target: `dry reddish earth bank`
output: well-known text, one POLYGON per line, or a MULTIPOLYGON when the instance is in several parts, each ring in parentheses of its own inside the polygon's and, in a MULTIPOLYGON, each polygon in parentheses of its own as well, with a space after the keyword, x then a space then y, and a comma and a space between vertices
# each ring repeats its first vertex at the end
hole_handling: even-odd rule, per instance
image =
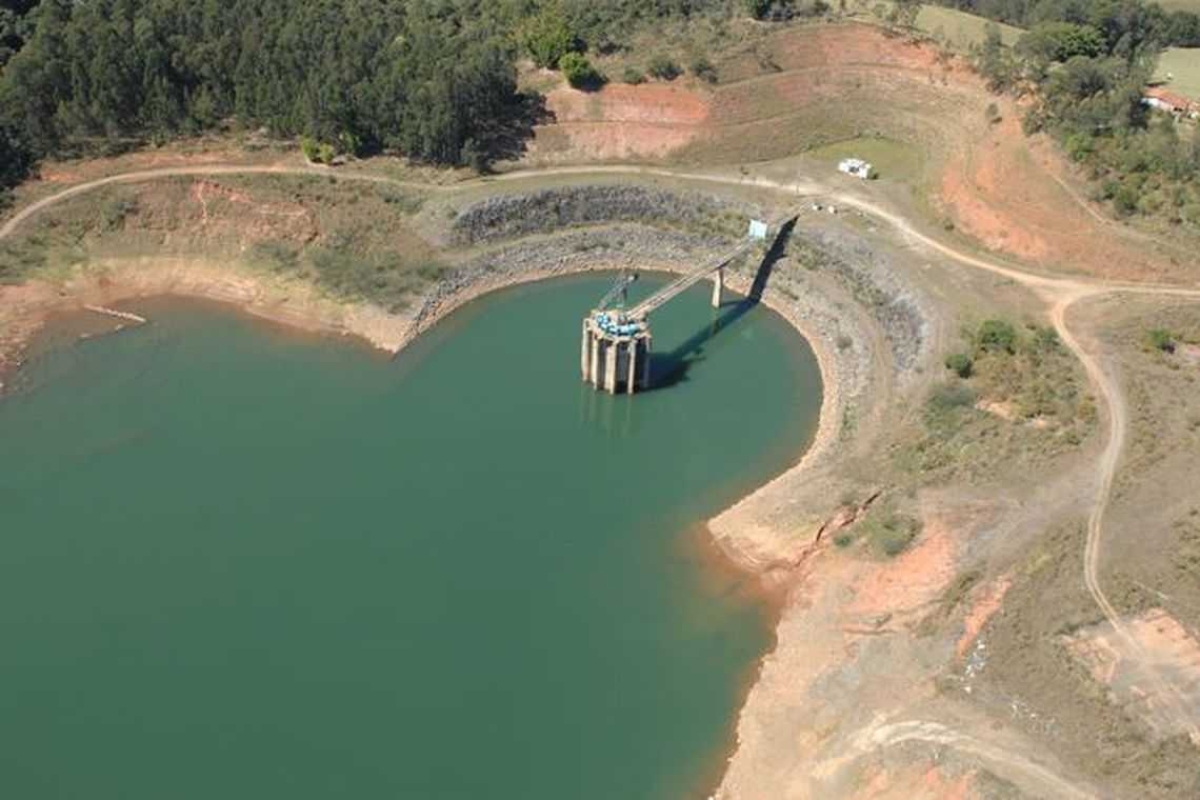
POLYGON ((963 234, 993 250, 1045 269, 1060 269, 1112 279, 1197 281, 1185 245, 1164 245, 1112 221, 1107 208, 1087 200, 1087 185, 1046 137, 1026 137, 1021 130, 1022 108, 1005 96, 993 95, 961 60, 946 57, 930 46, 913 44, 865 25, 828 25, 785 30, 766 39, 752 54, 733 55, 720 62, 721 85, 610 85, 592 94, 561 87, 549 92, 547 106, 553 120, 538 127, 527 160, 531 163, 593 163, 597 160, 676 161, 692 164, 748 164, 789 156, 813 146, 864 135, 880 135, 916 144, 931 155, 931 168, 918 192, 920 206, 944 215, 963 234), (1000 122, 991 122, 986 108, 993 103, 1000 109, 1000 122))
POLYGON ((62 281, 33 280, 17 286, 0 286, 0 379, 7 370, 19 367, 23 350, 51 316, 67 312, 86 310, 89 305, 105 307, 133 300, 167 294, 226 302, 257 316, 308 331, 356 336, 385 351, 396 352, 408 338, 412 321, 369 305, 351 305, 332 301, 305 284, 242 272, 223 265, 196 258, 111 259, 90 265, 87 271, 62 281))

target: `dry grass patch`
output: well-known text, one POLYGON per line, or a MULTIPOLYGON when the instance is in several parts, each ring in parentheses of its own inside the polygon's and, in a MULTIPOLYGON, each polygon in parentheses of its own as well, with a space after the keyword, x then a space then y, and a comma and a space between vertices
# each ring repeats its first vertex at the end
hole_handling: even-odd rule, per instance
POLYGON ((837 535, 834 540, 835 546, 845 548, 858 545, 875 557, 894 557, 905 551, 921 533, 922 523, 918 517, 900 510, 896 502, 890 501, 872 506, 863 517, 837 535))
POLYGON ((1104 322, 1104 342, 1111 349, 1126 399, 1128 434, 1108 518, 1109 536, 1103 576, 1114 604, 1126 614, 1139 614, 1161 606, 1195 630, 1200 630, 1200 499, 1195 491, 1197 471, 1200 467, 1200 357, 1192 358, 1193 348, 1200 354, 1200 305, 1172 300, 1133 300, 1122 298, 1097 303, 1084 309, 1088 320, 1104 322))
POLYGON ((921 429, 893 448, 893 457, 901 471, 923 483, 956 480, 978 483, 994 480, 1045 462, 1079 447, 1094 428, 1097 415, 1082 369, 1052 329, 1031 324, 1020 328, 1002 319, 986 320, 963 334, 968 347, 946 358, 948 378, 933 388, 921 409, 921 429))
MULTIPOLYGON (((1080 522, 1059 527, 1038 538, 1018 567, 1002 608, 985 627, 986 659, 975 665, 971 697, 1059 754, 1071 767, 1095 777, 1117 796, 1161 800, 1196 796, 1200 789, 1200 774, 1196 770, 1196 750, 1184 736, 1159 737, 1146 723, 1110 701, 1107 689, 1072 652, 1068 636, 1101 621, 1101 614, 1085 590, 1081 579, 1085 526, 1080 522)), ((941 688, 959 694, 957 680, 939 680, 941 688)))
POLYGON ((103 258, 196 257, 232 261, 308 280, 338 299, 371 301, 391 310, 404 309, 443 269, 432 246, 416 234, 411 222, 423 205, 423 195, 384 185, 353 184, 315 176, 260 175, 217 179, 176 177, 138 185, 111 185, 63 202, 32 221, 20 236, 5 243, 3 280, 14 281, 37 276, 44 277, 103 258))

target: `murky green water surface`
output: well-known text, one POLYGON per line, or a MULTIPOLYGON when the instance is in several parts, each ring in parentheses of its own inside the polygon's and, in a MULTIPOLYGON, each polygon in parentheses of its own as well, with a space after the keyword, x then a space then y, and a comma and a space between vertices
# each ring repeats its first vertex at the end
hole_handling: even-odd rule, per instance
POLYGON ((0 770, 5 797, 134 800, 357 798, 631 799, 692 797, 728 745, 745 681, 770 640, 762 611, 730 577, 717 578, 697 552, 695 529, 702 520, 796 461, 814 427, 820 399, 819 374, 808 346, 766 309, 723 309, 726 327, 705 342, 714 315, 700 287, 667 306, 655 319, 656 350, 685 357, 686 369, 671 387, 632 398, 599 396, 579 383, 579 318, 611 281, 601 275, 526 286, 474 303, 392 363, 342 341, 292 336, 216 307, 167 301, 139 305, 155 322, 135 331, 46 349, 16 378, 21 389, 0 403, 0 770))

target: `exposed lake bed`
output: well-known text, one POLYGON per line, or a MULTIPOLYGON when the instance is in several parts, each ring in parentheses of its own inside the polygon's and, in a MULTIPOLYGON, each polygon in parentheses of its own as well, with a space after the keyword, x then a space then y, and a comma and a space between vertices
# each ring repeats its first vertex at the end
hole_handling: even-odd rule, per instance
MULTIPOLYGON (((762 605, 713 575, 687 545, 688 531, 798 460, 815 427, 821 400, 820 375, 811 352, 780 317, 757 308, 688 353, 682 381, 631 399, 600 395, 577 382, 578 318, 609 281, 602 275, 525 285, 469 305, 387 364, 346 342, 275 335, 228 311, 170 300, 147 327, 33 353, 16 393, 0 404, 0 425, 9 455, 3 483, 15 551, 3 583, 4 627, 19 656, 2 662, 10 685, 27 686, 5 711, 10 752, 22 752, 16 785, 103 797, 350 793, 432 797, 678 797, 696 786, 725 747, 748 674, 771 641, 762 605), (51 585, 58 599, 42 614, 30 613, 31 600, 51 585), (71 696, 73 712, 49 700, 71 696), (185 788, 164 781, 188 774, 185 788)), ((701 289, 656 316, 656 349, 667 351, 713 323, 701 289)))

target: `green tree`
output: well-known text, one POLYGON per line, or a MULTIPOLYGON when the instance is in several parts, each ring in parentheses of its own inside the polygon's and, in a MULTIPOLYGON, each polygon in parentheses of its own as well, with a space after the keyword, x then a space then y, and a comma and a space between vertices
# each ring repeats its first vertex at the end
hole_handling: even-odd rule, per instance
POLYGON ((547 4, 538 15, 527 24, 522 37, 525 47, 537 66, 545 68, 555 68, 566 54, 579 49, 578 39, 569 25, 561 4, 553 2, 547 4))
POLYGON ((0 121, 0 206, 7 205, 8 199, 7 190, 26 178, 33 164, 33 154, 26 143, 21 138, 16 128, 0 121))
POLYGON ((490 171, 490 166, 487 154, 484 148, 479 145, 474 138, 468 138, 464 143, 461 152, 461 163, 478 173, 483 174, 490 171))
POLYGON ((1105 42, 1100 32, 1091 26, 1074 24, 1069 22, 1045 22, 1039 24, 1022 36, 1018 44, 1018 49, 1028 56, 1048 62, 1064 62, 1076 56, 1096 57, 1104 52, 1105 42))
POLYGON ((995 91, 1006 90, 1014 84, 1017 78, 1018 70, 1011 53, 1004 44, 999 27, 990 21, 985 26, 985 34, 975 58, 975 66, 988 82, 989 88, 995 91))
POLYGON ((708 58, 702 55, 693 58, 689 65, 689 69, 693 75, 705 82, 711 84, 715 84, 718 80, 718 73, 716 68, 708 58))

